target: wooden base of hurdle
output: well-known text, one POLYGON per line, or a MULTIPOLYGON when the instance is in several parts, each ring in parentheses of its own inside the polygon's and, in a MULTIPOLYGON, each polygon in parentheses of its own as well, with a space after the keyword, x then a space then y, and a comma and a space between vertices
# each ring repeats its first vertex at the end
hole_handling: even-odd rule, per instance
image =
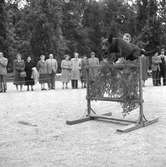
MULTIPOLYGON (((159 118, 154 119, 149 121, 145 118, 143 111, 143 100, 142 81, 142 66, 141 59, 140 57, 139 64, 139 99, 135 99, 134 101, 139 104, 139 118, 136 120, 130 120, 114 118, 112 117, 112 113, 108 113, 100 115, 96 114, 94 110, 93 110, 91 106, 91 102, 92 100, 103 101, 122 102, 123 102, 123 99, 111 98, 107 97, 93 98, 89 98, 89 82, 88 80, 87 91, 87 116, 84 118, 79 119, 71 121, 67 121, 65 122, 69 125, 73 125, 76 124, 81 123, 92 120, 101 120, 116 124, 126 125, 128 125, 123 128, 121 128, 117 129, 117 132, 129 132, 140 128, 145 127, 154 123, 158 121, 159 118)), ((121 66, 122 68, 122 65, 121 66)))
POLYGON ((154 119, 149 121, 143 116, 143 117, 144 118, 140 117, 142 119, 138 120, 134 120, 120 119, 112 117, 112 113, 107 113, 100 115, 94 113, 90 113, 90 114, 86 116, 86 117, 71 121, 66 121, 66 124, 71 125, 73 125, 81 123, 92 120, 101 120, 106 121, 106 120, 110 123, 112 123, 122 125, 126 125, 126 126, 122 128, 119 128, 118 127, 117 132, 128 132, 144 127, 148 126, 156 122, 158 122, 158 120, 159 118, 154 119))

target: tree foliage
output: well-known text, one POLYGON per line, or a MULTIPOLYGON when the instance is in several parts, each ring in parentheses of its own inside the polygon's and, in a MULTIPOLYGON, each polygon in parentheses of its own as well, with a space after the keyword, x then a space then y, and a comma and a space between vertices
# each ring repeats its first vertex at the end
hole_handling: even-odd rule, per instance
POLYGON ((7 34, 6 19, 5 21, 6 15, 5 8, 5 4, 4 0, 1 0, 0 3, 0 51, 2 51, 6 53, 7 53, 7 46, 6 41, 7 43, 6 38, 7 34))
POLYGON ((15 57, 16 53, 20 52, 23 56, 25 58, 30 55, 36 62, 41 54, 45 54, 47 58, 49 53, 53 52, 59 62, 59 64, 65 53, 67 53, 73 56, 73 52, 78 51, 82 57, 84 54, 88 55, 91 50, 95 51, 100 59, 101 57, 101 37, 107 37, 111 32, 116 36, 121 36, 126 32, 130 33, 133 38, 133 42, 137 43, 141 41, 147 45, 141 45, 150 52, 152 50, 160 45, 166 45, 166 19, 165 0, 138 0, 131 4, 126 3, 122 0, 104 0, 100 1, 90 0, 71 0, 67 1, 63 0, 27 0, 25 6, 20 6, 21 0, 0 1, 0 49, 4 51, 9 59, 10 66, 12 67, 12 62, 15 57))

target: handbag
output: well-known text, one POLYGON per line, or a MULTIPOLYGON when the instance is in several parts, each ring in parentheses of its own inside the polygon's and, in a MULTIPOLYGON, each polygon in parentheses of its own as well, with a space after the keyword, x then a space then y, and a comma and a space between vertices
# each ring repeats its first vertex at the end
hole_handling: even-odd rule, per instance
POLYGON ((26 77, 26 73, 27 72, 24 71, 20 72, 20 76, 21 78, 25 78, 26 77))

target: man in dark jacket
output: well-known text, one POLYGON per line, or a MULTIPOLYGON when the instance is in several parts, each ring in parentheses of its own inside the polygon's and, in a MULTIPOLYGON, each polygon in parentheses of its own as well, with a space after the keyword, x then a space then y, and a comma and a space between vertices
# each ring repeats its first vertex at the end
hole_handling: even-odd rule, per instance
POLYGON ((160 56, 161 60, 160 67, 160 79, 159 83, 161 86, 161 78, 163 78, 163 85, 166 85, 166 59, 165 50, 163 49, 161 49, 161 53, 160 56))

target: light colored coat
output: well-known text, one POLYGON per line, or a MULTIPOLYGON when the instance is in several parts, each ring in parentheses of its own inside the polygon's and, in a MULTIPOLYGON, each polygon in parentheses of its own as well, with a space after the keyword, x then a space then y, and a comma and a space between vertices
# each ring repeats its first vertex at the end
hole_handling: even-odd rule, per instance
POLYGON ((79 59, 77 58, 72 58, 71 61, 71 79, 74 80, 80 80, 80 75, 81 63, 79 59))
POLYGON ((46 61, 42 62, 40 59, 37 64, 37 69, 39 72, 39 74, 47 74, 47 68, 46 61))
POLYGON ((95 57, 93 58, 89 58, 88 61, 90 67, 91 65, 91 67, 99 65, 99 59, 95 57))
POLYGON ((58 66, 56 59, 48 59, 46 60, 47 70, 48 74, 55 73, 57 72, 58 66))
MULTIPOLYGON (((98 74, 98 68, 90 68, 89 71, 89 76, 90 80, 95 80, 95 79, 98 74)), ((89 58, 88 61, 89 67, 94 67, 99 65, 99 59, 95 57, 93 58, 89 58)))
POLYGON ((161 62, 161 57, 159 56, 153 56, 152 59, 152 71, 156 71, 159 70, 160 72, 160 64, 162 61, 161 62))
POLYGON ((64 82, 68 83, 70 81, 71 77, 71 61, 70 60, 66 61, 68 60, 62 60, 61 65, 62 72, 61 75, 61 81, 64 82))
POLYGON ((8 61, 8 59, 4 57, 0 57, 0 75, 7 75, 7 71, 6 68, 8 61))

